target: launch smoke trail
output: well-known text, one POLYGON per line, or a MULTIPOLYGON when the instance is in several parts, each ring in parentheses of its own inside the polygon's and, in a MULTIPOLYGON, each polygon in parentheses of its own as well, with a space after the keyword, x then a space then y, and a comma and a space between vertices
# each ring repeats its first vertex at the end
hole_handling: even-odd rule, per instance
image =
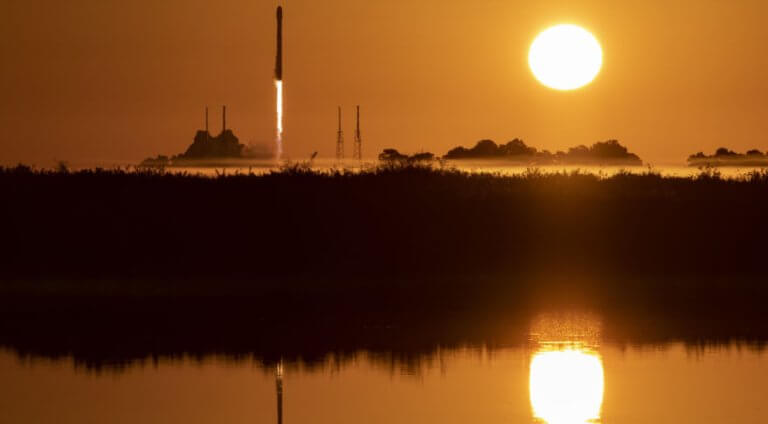
POLYGON ((284 110, 283 93, 283 32, 282 22, 283 18, 283 10, 281 6, 277 7, 277 44, 276 57, 275 76, 277 120, 276 127, 276 158, 280 161, 283 151, 283 114, 284 110))

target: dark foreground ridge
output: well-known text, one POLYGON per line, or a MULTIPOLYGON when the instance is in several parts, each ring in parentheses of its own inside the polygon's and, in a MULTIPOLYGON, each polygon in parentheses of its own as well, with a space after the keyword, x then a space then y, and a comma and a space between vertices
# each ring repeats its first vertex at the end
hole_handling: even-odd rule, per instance
POLYGON ((414 166, 389 166, 362 173, 317 173, 297 166, 262 176, 234 175, 211 178, 169 173, 112 171, 38 172, 25 167, 0 170, 4 207, 0 209, 3 239, 0 261, 0 345, 24 354, 55 356, 68 355, 92 365, 189 354, 199 356, 221 353, 276 359, 285 356, 320 358, 332 352, 376 351, 427 352, 437 347, 487 343, 492 346, 525 342, 525 321, 534 310, 563 306, 595 309, 606 317, 606 333, 613 338, 652 343, 670 340, 768 340, 764 245, 768 235, 768 173, 756 173, 729 181, 710 172, 691 179, 625 174, 605 178, 577 173, 544 175, 533 170, 522 176, 501 177, 414 166))

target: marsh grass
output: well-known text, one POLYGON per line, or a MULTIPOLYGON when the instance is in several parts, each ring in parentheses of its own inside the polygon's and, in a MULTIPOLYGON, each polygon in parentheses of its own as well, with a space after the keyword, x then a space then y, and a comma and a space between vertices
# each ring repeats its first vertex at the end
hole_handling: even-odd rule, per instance
POLYGON ((0 169, 2 255, 0 259, 0 346, 10 346, 23 355, 74 355, 77 360, 94 366, 151 357, 224 352, 276 360, 286 355, 314 359, 364 348, 374 351, 427 352, 438 346, 517 343, 525 339, 525 316, 538 309, 594 308, 606 316, 607 332, 632 342, 692 341, 767 340, 766 242, 768 235, 768 170, 756 171, 728 179, 708 168, 693 178, 665 178, 651 168, 642 173, 592 174, 580 170, 550 174, 533 167, 518 176, 466 173, 440 165, 382 166, 359 171, 333 169, 319 172, 300 162, 266 174, 224 173, 210 177, 152 169, 100 169, 64 172, 20 166, 0 169))
POLYGON ((611 176, 578 171, 547 173, 533 167, 518 175, 477 174, 428 163, 406 165, 388 164, 364 170, 334 169, 314 171, 309 163, 290 163, 263 175, 235 172, 210 177, 145 168, 77 171, 34 169, 23 165, 0 169, 0 189, 4 206, 0 210, 3 238, 0 274, 17 279, 63 278, 92 279, 156 278, 321 279, 329 286, 345 288, 351 281, 453 279, 498 276, 510 279, 544 275, 630 276, 688 280, 763 276, 766 266, 764 243, 768 235, 768 170, 759 170, 728 179, 711 167, 692 178, 663 177, 651 168, 641 173, 619 172, 611 176))

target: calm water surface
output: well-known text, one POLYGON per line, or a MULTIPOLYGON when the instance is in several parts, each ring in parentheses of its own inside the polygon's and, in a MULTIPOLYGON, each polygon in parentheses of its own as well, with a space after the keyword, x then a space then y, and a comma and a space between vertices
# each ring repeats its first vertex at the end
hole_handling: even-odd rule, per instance
POLYGON ((528 346, 494 350, 468 348, 442 351, 416 362, 401 363, 385 355, 362 352, 341 362, 330 358, 323 364, 311 367, 300 364, 265 365, 254 359, 230 360, 224 358, 161 360, 119 370, 87 371, 70 360, 22 359, 8 350, 0 352, 0 423, 278 423, 278 398, 281 391, 283 423, 539 423, 562 424, 606 423, 768 423, 768 357, 743 345, 713 348, 690 348, 680 343, 653 347, 629 347, 607 344, 533 342, 528 346))

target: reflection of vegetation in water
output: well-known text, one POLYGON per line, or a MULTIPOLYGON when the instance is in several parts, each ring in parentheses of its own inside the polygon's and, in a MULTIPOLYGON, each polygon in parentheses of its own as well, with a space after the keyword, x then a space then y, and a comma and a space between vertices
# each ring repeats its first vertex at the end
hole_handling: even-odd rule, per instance
MULTIPOLYGON (((181 360, 202 361, 214 358, 259 364, 271 370, 282 361, 289 370, 297 366, 306 371, 344 367, 364 359, 394 374, 418 375, 425 369, 440 363, 458 348, 491 353, 509 347, 557 350, 578 348, 597 349, 595 343, 556 338, 560 335, 598 333, 580 324, 555 326, 574 330, 547 331, 549 342, 531 344, 529 337, 529 317, 536 315, 530 301, 506 294, 499 282, 495 285, 480 281, 476 286, 461 286, 459 293, 444 293, 433 288, 394 290, 388 287, 372 288, 369 292, 314 288, 299 292, 296 284, 287 285, 285 291, 226 295, 223 288, 214 296, 141 292, 135 295, 118 295, 93 290, 84 294, 52 290, 48 293, 0 295, 0 349, 9 348, 22 357, 74 358, 76 366, 89 370, 115 370, 181 360), (493 291, 484 296, 477 292, 493 291)), ((754 306, 739 304, 739 309, 708 302, 704 311, 689 306, 619 303, 598 308, 604 320, 599 332, 601 340, 622 345, 655 345, 684 340, 690 346, 726 346, 737 341, 742 348, 764 351, 768 337, 768 320, 760 297, 754 306)), ((101 282, 93 285, 128 285, 132 282, 101 282)), ((147 282, 151 287, 169 283, 147 282)))

